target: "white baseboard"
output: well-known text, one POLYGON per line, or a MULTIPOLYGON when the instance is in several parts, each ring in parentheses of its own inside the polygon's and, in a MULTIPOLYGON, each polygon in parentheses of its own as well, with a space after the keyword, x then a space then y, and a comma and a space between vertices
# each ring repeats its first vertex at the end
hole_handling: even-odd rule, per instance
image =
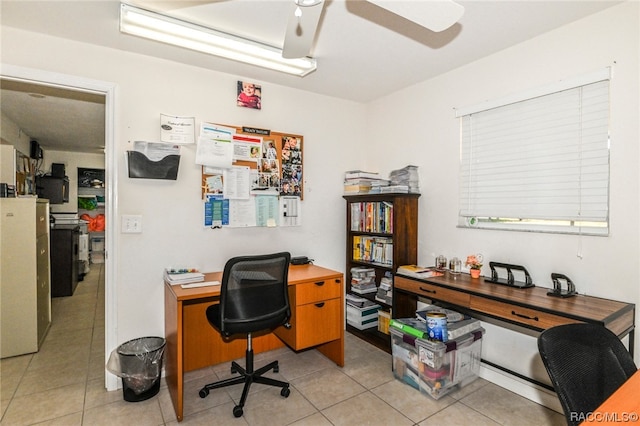
POLYGON ((503 371, 482 363, 480 369, 480 377, 497 385, 513 392, 532 401, 542 405, 559 413, 564 414, 561 405, 555 393, 549 390, 503 371))

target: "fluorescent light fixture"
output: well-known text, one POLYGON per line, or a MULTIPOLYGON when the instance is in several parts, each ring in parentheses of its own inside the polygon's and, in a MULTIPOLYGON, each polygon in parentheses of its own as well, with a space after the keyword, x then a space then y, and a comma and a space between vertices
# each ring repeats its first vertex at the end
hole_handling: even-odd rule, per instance
POLYGON ((300 76, 304 76, 315 70, 317 66, 315 59, 306 57, 293 59, 286 59, 282 57, 282 49, 277 48, 216 30, 121 3, 120 18, 120 32, 130 34, 205 53, 286 73, 300 76))

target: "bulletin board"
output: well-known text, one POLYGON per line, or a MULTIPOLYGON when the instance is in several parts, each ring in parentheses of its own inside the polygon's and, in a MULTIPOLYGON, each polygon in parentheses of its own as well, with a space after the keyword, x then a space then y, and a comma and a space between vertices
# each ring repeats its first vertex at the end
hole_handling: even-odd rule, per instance
MULTIPOLYGON (((248 143, 244 146, 239 146, 239 151, 245 148, 250 151, 251 159, 245 160, 238 159, 233 161, 233 166, 245 166, 257 171, 257 176, 252 183, 252 189, 257 191, 276 192, 282 196, 295 196, 303 199, 304 189, 303 144, 304 140, 303 136, 290 133, 277 132, 256 128, 221 125, 227 127, 234 128, 238 137, 238 145, 242 145, 242 135, 246 136, 248 143), (256 139, 262 140, 259 149, 253 146, 256 139)), ((208 168, 203 165, 201 186, 203 201, 208 194, 222 194, 222 187, 212 183, 213 174, 208 173, 208 168)))

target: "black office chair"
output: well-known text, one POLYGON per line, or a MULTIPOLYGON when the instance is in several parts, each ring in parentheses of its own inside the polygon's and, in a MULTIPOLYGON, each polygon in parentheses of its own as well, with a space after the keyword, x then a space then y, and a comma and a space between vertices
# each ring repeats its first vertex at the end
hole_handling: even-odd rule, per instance
POLYGON ((282 388, 280 394, 286 398, 290 395, 289 383, 262 376, 272 369, 276 374, 279 370, 278 360, 254 371, 253 364, 252 333, 276 328, 281 325, 291 327, 288 323, 291 313, 288 297, 287 282, 290 253, 282 252, 273 254, 235 257, 227 261, 224 270, 221 284, 220 303, 207 307, 206 314, 209 323, 226 338, 236 334, 247 334, 246 368, 242 368, 238 363, 232 361, 231 374, 239 372, 240 376, 205 385, 199 392, 200 398, 205 398, 211 389, 244 383, 244 387, 239 404, 234 407, 233 413, 235 417, 243 416, 243 409, 251 384, 255 382, 282 388))
POLYGON ((542 332, 537 341, 540 355, 558 396, 568 425, 577 425, 585 419, 587 414, 593 411, 599 406, 618 388, 637 371, 633 358, 615 334, 601 325, 582 323, 577 323, 553 327, 542 332))

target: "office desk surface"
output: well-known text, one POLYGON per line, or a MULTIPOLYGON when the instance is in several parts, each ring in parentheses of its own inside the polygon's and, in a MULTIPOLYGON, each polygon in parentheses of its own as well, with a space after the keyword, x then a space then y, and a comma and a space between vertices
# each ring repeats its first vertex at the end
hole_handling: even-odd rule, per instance
POLYGON ((582 424, 598 424, 600 425, 607 424, 634 423, 638 422, 640 414, 640 369, 586 419, 582 424))
MULTIPOLYGON (((309 280, 319 280, 331 278, 337 276, 341 276, 341 273, 315 265, 290 265, 288 275, 288 285, 295 285, 303 283, 309 280)), ((201 299, 211 297, 219 297, 220 293, 220 286, 203 287, 189 288, 185 289, 178 285, 171 285, 170 288, 177 301, 186 301, 194 299, 201 299)), ((205 273, 205 281, 217 281, 221 282, 222 278, 222 270, 215 272, 205 273)))

